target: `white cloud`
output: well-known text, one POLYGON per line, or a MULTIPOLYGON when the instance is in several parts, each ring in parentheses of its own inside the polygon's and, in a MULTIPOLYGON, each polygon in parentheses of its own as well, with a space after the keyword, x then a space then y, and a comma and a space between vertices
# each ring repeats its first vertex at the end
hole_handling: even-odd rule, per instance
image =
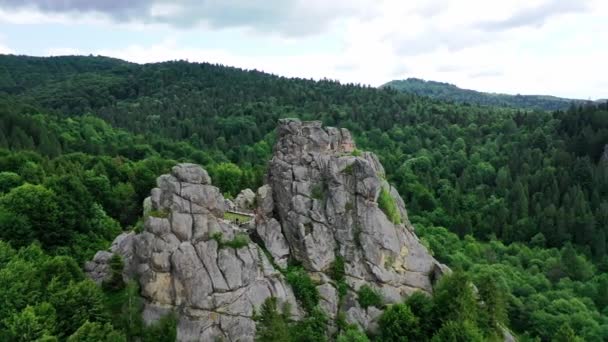
MULTIPOLYGON (((535 93, 584 98, 608 97, 608 87, 600 70, 608 55, 608 36, 599 32, 608 32, 608 3, 602 0, 582 0, 575 6, 562 0, 510 0, 500 1, 464 0, 403 1, 399 0, 360 0, 352 1, 292 0, 273 7, 271 2, 253 4, 242 0, 206 0, 206 25, 168 31, 165 37, 156 37, 156 43, 133 42, 126 48, 113 48, 105 41, 107 48, 90 51, 79 49, 77 42, 62 49, 50 49, 43 54, 102 54, 142 63, 180 59, 209 62, 261 70, 281 75, 311 78, 330 78, 348 82, 379 85, 396 78, 417 77, 454 83, 460 86, 486 91, 514 93, 535 93), (180 34, 204 33, 208 37, 215 32, 222 26, 222 35, 237 43, 265 42, 255 51, 233 48, 199 48, 192 40, 180 39, 180 34), (263 23, 265 16, 278 16, 270 21, 263 23), (301 45, 307 49, 297 49, 301 45)), ((0 22, 32 24, 38 22, 61 25, 93 25, 100 29, 137 30, 145 34, 150 25, 170 25, 168 19, 199 12, 184 13, 186 1, 170 3, 158 0, 146 13, 157 24, 150 24, 143 20, 127 21, 125 15, 121 24, 113 24, 102 10, 86 11, 76 18, 72 12, 23 10, 10 12, 0 10, 0 22)))
POLYGON ((2 34, 0 34, 0 54, 15 54, 15 51, 4 44, 3 39, 4 41, 4 38, 2 34))

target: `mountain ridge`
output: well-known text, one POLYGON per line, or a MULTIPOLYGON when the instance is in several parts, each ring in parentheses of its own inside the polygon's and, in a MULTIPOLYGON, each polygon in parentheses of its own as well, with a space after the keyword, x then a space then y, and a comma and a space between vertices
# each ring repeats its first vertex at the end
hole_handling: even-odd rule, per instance
POLYGON ((582 105, 586 104, 599 103, 606 100, 599 99, 595 101, 589 100, 565 98, 551 95, 539 95, 533 94, 529 95, 486 92, 471 89, 461 88, 451 83, 420 79, 421 78, 408 78, 404 80, 392 80, 380 86, 380 88, 392 88, 402 92, 415 94, 421 96, 426 96, 435 99, 465 103, 475 103, 481 105, 500 106, 524 109, 555 110, 565 110, 573 105, 582 105))

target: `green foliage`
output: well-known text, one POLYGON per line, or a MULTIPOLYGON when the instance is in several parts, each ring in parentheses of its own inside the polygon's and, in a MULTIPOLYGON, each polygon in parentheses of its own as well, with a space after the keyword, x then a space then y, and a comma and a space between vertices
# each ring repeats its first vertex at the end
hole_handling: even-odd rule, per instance
POLYGON ((126 337, 119 332, 114 330, 112 326, 109 324, 92 323, 87 321, 73 334, 66 340, 69 342, 115 342, 126 341, 126 337))
POLYGON ((474 323, 478 316, 477 307, 477 299, 473 291, 472 284, 467 275, 461 272, 455 272, 449 275, 444 275, 434 289, 434 314, 438 320, 444 323, 448 321, 461 321, 468 320, 474 323))
POLYGON ((311 198, 321 201, 325 200, 326 194, 325 184, 321 183, 319 184, 315 184, 311 189, 311 198))
POLYGON ((552 339, 551 341, 554 342, 583 342, 581 341, 583 340, 576 336, 575 332, 572 329, 569 325, 570 324, 564 323, 555 334, 552 339))
POLYGON ((34 341, 46 335, 52 335, 55 331, 56 317, 54 308, 49 303, 43 302, 34 306, 28 306, 20 312, 13 315, 4 320, 4 324, 8 332, 7 336, 8 340, 15 341, 34 341))
MULTIPOLYGON (((350 128, 360 148, 375 151, 384 166, 387 178, 405 199, 412 220, 439 260, 468 274, 475 284, 489 274, 499 292, 504 292, 509 326, 518 334, 549 341, 566 321, 584 341, 608 340, 605 316, 608 299, 608 281, 603 273, 607 270, 608 176, 605 162, 601 158, 608 136, 608 108, 605 104, 569 107, 557 112, 528 111, 440 102, 400 92, 326 80, 291 79, 216 65, 170 62, 143 66, 106 58, 90 57, 35 58, 0 55, 0 117, 0 240, 0 269, 0 318, 10 317, 46 301, 53 306, 60 324, 73 315, 51 298, 84 280, 74 272, 72 263, 81 264, 100 249, 106 249, 122 228, 133 227, 140 218, 143 203, 159 174, 167 173, 178 160, 202 163, 222 190, 232 196, 243 188, 260 186, 275 138, 276 119, 285 115, 322 121, 327 125, 350 128), (53 261, 43 251, 72 258, 72 262, 58 259, 53 261), (30 246, 16 252, 12 247, 30 246)), ((492 338, 494 322, 502 321, 499 300, 491 306, 477 305, 478 318, 468 322, 480 329, 487 340, 492 338)), ((40 337, 66 339, 81 323, 40 337)), ((428 339, 430 334, 415 306, 410 305, 428 339)), ((361 226, 355 225, 355 242, 360 245, 361 226)), ((495 290, 480 287, 480 296, 490 296, 495 290)), ((116 321, 114 311, 110 316, 115 328, 125 331, 116 321)), ((0 340, 6 335, 6 326, 0 322, 0 340)), ((436 332, 446 320, 430 324, 436 332)), ((103 295, 120 297, 126 289, 103 295)), ((86 307, 80 299, 73 311, 86 307)), ((526 106, 539 104, 520 98, 526 106)), ((143 337, 142 330, 130 336, 143 337)))
POLYGON ((358 297, 358 301, 361 307, 366 308, 373 306, 377 308, 381 308, 383 304, 382 298, 379 292, 368 285, 362 285, 357 292, 358 297))
POLYGON ((5 193, 18 186, 22 184, 24 182, 23 181, 20 175, 16 173, 12 172, 8 172, 4 171, 5 172, 0 172, 0 194, 5 193))
POLYGON ((336 340, 338 342, 368 342, 370 341, 368 337, 362 332, 359 330, 357 326, 349 326, 349 327, 340 333, 336 340))
POLYGON ((469 321, 466 320, 462 321, 446 321, 432 338, 432 342, 481 342, 485 341, 483 335, 475 325, 469 321))
POLYGON ((349 175, 353 175, 354 169, 354 163, 350 163, 352 164, 348 164, 342 171, 342 173, 349 175))
POLYGON ((125 286, 125 282, 124 282, 122 273, 124 268, 124 263, 121 256, 117 253, 114 253, 111 258, 109 263, 110 267, 110 278, 102 283, 104 290, 108 290, 115 291, 123 289, 125 286))
POLYGON ((243 171, 236 165, 232 163, 221 163, 216 165, 209 169, 209 172, 216 185, 230 197, 236 196, 240 191, 242 189, 241 184, 243 175, 243 171))
POLYGON ((348 285, 346 284, 345 277, 345 261, 343 256, 336 252, 336 256, 334 262, 330 266, 328 273, 329 276, 335 281, 335 285, 340 299, 344 298, 346 294, 348 289, 348 285))
POLYGON ((211 238, 218 242, 218 248, 232 248, 237 249, 245 247, 249 244, 250 240, 248 234, 244 233, 237 233, 232 240, 224 240, 222 232, 216 232, 212 234, 211 238))
POLYGON ((231 240, 227 241, 223 241, 220 246, 220 248, 227 247, 237 249, 245 247, 249 244, 250 240, 248 235, 245 233, 239 233, 235 235, 235 237, 231 240))
POLYGON ((343 281, 344 280, 345 272, 345 261, 343 256, 336 252, 336 256, 334 261, 330 266, 328 274, 334 281, 339 282, 343 281))
POLYGON ((403 304, 394 304, 389 306, 381 315, 378 322, 379 338, 381 341, 392 342, 397 342, 418 341, 418 338, 421 336, 419 322, 419 318, 415 316, 407 305, 403 304))
POLYGON ((300 321, 293 324, 290 330, 290 334, 293 342, 324 342, 328 341, 326 334, 327 330, 328 320, 324 312, 318 307, 314 307, 305 318, 300 321))
POLYGON ((416 291, 408 297, 405 303, 410 309, 413 315, 419 318, 420 339, 423 340, 428 337, 432 336, 434 332, 440 324, 434 315, 434 305, 433 298, 426 294, 420 291, 416 291))
POLYGON ((78 329, 81 325, 88 321, 92 323, 107 323, 110 318, 104 306, 104 295, 100 288, 95 283, 90 280, 85 280, 77 283, 70 283, 65 287, 56 282, 51 282, 49 291, 53 293, 50 297, 51 304, 55 307, 57 314, 57 326, 61 335, 68 336, 78 329))
POLYGON ((172 312, 162 317, 160 320, 145 328, 142 335, 142 340, 145 341, 171 342, 175 342, 177 338, 177 315, 172 312))
POLYGON ((255 340, 261 342, 290 341, 290 335, 288 323, 289 323, 289 312, 279 312, 277 306, 277 297, 268 297, 261 307, 259 316, 257 317, 256 328, 256 335, 255 340))
POLYGON ((252 217, 250 216, 226 211, 223 218, 230 221, 231 222, 236 224, 240 224, 248 222, 252 220, 252 217))
MULTIPOLYGON (((483 297, 489 298, 488 303, 494 305, 477 305, 478 317, 471 322, 477 324, 487 338, 498 335, 491 321, 508 323, 509 328, 521 336, 528 331, 528 336, 551 340, 562 324, 569 323, 576 334, 585 340, 600 341, 608 336, 605 331, 608 326, 602 317, 603 301, 607 277, 598 274, 585 281, 580 281, 564 278, 567 272, 562 262, 562 256, 567 249, 551 249, 531 248, 519 243, 507 245, 495 240, 488 243, 482 243, 469 237, 461 240, 454 234, 443 228, 417 226, 417 233, 428 241, 441 261, 449 264, 452 268, 466 271, 471 277, 478 288, 480 300, 483 297), (505 318, 501 302, 504 298, 507 314, 505 318)), ((435 298, 444 297, 446 301, 450 301, 450 290, 446 290, 447 295, 443 296, 435 290, 435 298)), ((575 252, 576 256, 587 264, 586 269, 590 263, 583 255, 575 252)), ((441 315, 432 315, 438 319, 441 315)))
POLYGON ((69 239, 69 232, 62 225, 59 219, 61 215, 58 201, 54 192, 41 185, 24 184, 11 190, 10 192, 0 198, 0 207, 14 215, 5 229, 11 229, 7 232, 3 232, 3 238, 10 242, 10 233, 16 232, 15 236, 20 237, 16 245, 22 245, 31 243, 33 241, 27 239, 35 237, 46 247, 53 247, 69 239), (9 226, 12 224, 22 224, 18 226, 9 226), (24 230, 20 232, 14 230, 24 230))
POLYGON ((478 290, 479 299, 482 304, 480 305, 478 321, 483 330, 489 332, 494 332, 499 335, 501 334, 501 327, 508 326, 507 321, 507 304, 505 296, 506 291, 499 288, 495 280, 492 276, 486 274, 480 276, 475 279, 475 284, 478 290))
POLYGON ((310 313, 312 312, 319 302, 319 294, 315 284, 305 269, 299 266, 289 266, 285 273, 285 278, 292 288, 295 296, 305 310, 310 313))
POLYGON ((389 191, 384 185, 380 191, 378 198, 378 205, 380 209, 384 212, 391 222, 397 224, 401 224, 402 220, 401 215, 394 200, 389 191))
POLYGON ((441 82, 431 81, 426 81, 415 78, 409 78, 405 80, 396 80, 386 83, 381 87, 390 87, 403 92, 426 96, 437 99, 466 103, 476 103, 482 105, 501 106, 525 109, 553 110, 568 109, 572 103, 577 103, 584 104, 585 101, 550 96, 534 95, 512 95, 480 92, 473 90, 459 88, 455 85, 441 82))
POLYGON ((166 210, 152 210, 149 212, 149 216, 157 218, 168 218, 170 214, 170 212, 166 210))

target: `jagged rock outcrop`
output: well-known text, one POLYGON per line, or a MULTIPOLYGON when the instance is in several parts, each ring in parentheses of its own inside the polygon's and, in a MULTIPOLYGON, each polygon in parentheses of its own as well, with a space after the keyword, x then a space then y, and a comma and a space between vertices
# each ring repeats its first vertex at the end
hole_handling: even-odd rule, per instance
POLYGON ((433 281, 445 270, 445 266, 438 263, 418 240, 408 219, 404 203, 397 191, 384 180, 384 170, 374 153, 356 151, 354 142, 348 130, 321 126, 321 122, 302 122, 291 119, 285 119, 280 122, 273 158, 270 163, 268 181, 273 193, 274 210, 290 249, 291 256, 302 262, 309 271, 316 274, 320 282, 319 289, 331 315, 336 312, 333 308, 337 306, 334 284, 329 280, 328 271, 338 255, 345 260, 346 281, 351 289, 341 308, 350 321, 368 328, 379 314, 375 309, 362 310, 356 300, 349 300, 364 283, 377 289, 388 303, 397 302, 414 291, 432 292, 433 281), (401 224, 394 224, 377 204, 381 191, 386 191, 399 212, 401 224))
POLYGON ((270 295, 291 304, 293 317, 298 320, 302 313, 297 304, 292 291, 281 273, 273 265, 284 268, 290 258, 300 262, 318 284, 321 308, 333 319, 342 311, 349 322, 373 330, 381 311, 375 307, 360 308, 356 291, 364 284, 377 290, 387 303, 399 302, 414 291, 432 292, 433 282, 449 269, 436 261, 418 240, 408 219, 405 204, 395 189, 384 180, 384 170, 374 153, 358 152, 348 130, 321 126, 321 122, 302 122, 292 119, 280 120, 273 158, 270 162, 266 184, 255 191, 244 191, 235 200, 234 209, 251 209, 255 216, 253 220, 239 227, 223 219, 225 209, 233 204, 224 199, 219 189, 213 186, 206 171, 194 164, 178 164, 170 174, 160 176, 146 203, 144 232, 124 234, 117 239, 110 252, 99 252, 86 268, 92 278, 100 281, 107 277, 110 253, 119 253, 125 260, 124 278, 139 279, 142 296, 145 300, 144 319, 150 323, 172 309, 179 314, 178 337, 180 341, 212 341, 219 338, 231 341, 251 341, 255 333, 254 312, 270 295), (338 258, 344 261, 345 281, 348 287, 346 295, 340 300, 336 283, 331 279, 329 269, 338 258), (249 234, 252 240, 236 249, 225 244, 241 234, 249 234), (390 203, 395 212, 389 217, 378 204, 380 195, 390 203), (264 249, 273 260, 267 259, 264 249))
POLYGON ((255 203, 256 195, 251 189, 243 189, 237 196, 234 202, 235 206, 237 210, 246 211, 244 212, 251 211, 254 207, 255 203))
MULTIPOLYGON (((145 300, 144 319, 150 323, 172 310, 179 314, 178 341, 211 341, 221 339, 229 341, 252 341, 255 334, 253 315, 267 298, 273 296, 291 304, 293 317, 299 317, 299 310, 291 289, 284 280, 280 272, 275 269, 260 248, 254 243, 250 242, 236 248, 225 246, 226 242, 232 240, 239 234, 246 234, 239 228, 223 219, 225 201, 218 188, 212 186, 210 178, 200 166, 189 164, 180 164, 173 168, 171 175, 161 175, 157 181, 157 188, 152 189, 150 199, 151 209, 145 220, 143 233, 118 236, 111 251, 122 255, 125 262, 125 276, 139 279, 142 296, 145 300)), ((100 281, 107 277, 108 263, 112 253, 99 251, 93 261, 86 265, 90 276, 100 281)))

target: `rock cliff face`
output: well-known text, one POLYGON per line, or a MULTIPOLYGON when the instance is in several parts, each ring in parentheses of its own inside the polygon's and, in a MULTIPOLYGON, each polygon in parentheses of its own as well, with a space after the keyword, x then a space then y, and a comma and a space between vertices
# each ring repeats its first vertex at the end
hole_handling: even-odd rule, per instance
POLYGON ((275 219, 279 222, 293 258, 301 262, 320 281, 319 290, 328 308, 330 316, 335 315, 339 304, 336 297, 336 290, 328 275, 328 270, 338 256, 345 260, 345 273, 349 291, 340 309, 344 311, 348 320, 367 328, 372 324, 379 312, 373 309, 363 310, 356 301, 356 291, 365 283, 380 292, 388 303, 400 301, 417 289, 431 293, 433 280, 442 273, 443 266, 437 263, 417 239, 409 222, 403 201, 395 189, 384 180, 384 170, 374 153, 358 152, 348 130, 321 126, 321 122, 303 122, 287 119, 281 121, 278 130, 278 139, 269 168, 268 184, 272 190, 275 219), (397 208, 400 224, 393 223, 378 205, 378 198, 383 190, 397 208))
POLYGON ((100 281, 107 277, 110 253, 120 253, 125 261, 124 277, 139 279, 142 296, 145 300, 144 320, 152 322, 171 309, 179 314, 178 337, 180 341, 211 341, 220 338, 230 341, 252 341, 255 334, 253 314, 267 298, 272 296, 291 304, 294 320, 302 315, 291 289, 276 266, 286 268, 288 259, 299 260, 318 284, 322 308, 332 319, 342 310, 349 322, 361 325, 365 329, 373 329, 380 310, 373 308, 363 309, 358 305, 356 292, 363 284, 375 288, 387 303, 397 302, 417 290, 431 293, 433 283, 447 268, 437 262, 419 242, 408 219, 404 203, 396 191, 384 179, 384 171, 375 154, 358 152, 348 130, 320 126, 321 122, 302 122, 292 119, 280 120, 274 154, 269 166, 267 183, 255 192, 245 190, 237 201, 237 207, 253 207, 255 219, 240 227, 223 219, 227 202, 202 168, 192 164, 180 164, 174 167, 171 174, 160 176, 146 203, 144 231, 140 234, 128 233, 118 237, 110 252, 100 252, 85 267, 93 279, 100 281), (336 286, 330 278, 330 268, 337 259, 344 260, 347 295, 339 301, 336 286), (387 217, 386 201, 397 213, 387 217), (245 233, 258 243, 242 241, 245 233), (262 248, 273 258, 271 263, 262 248))

